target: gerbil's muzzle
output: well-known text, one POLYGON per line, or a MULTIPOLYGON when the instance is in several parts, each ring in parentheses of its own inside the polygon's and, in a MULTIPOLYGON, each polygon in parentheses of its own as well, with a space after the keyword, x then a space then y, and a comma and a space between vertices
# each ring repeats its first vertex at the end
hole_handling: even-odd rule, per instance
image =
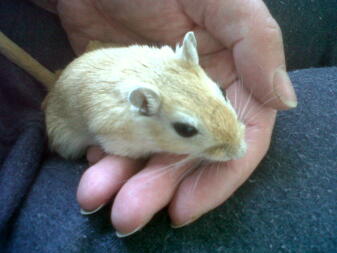
POLYGON ((245 155, 247 150, 247 145, 246 143, 243 139, 239 144, 234 147, 233 147, 229 145, 221 145, 207 149, 204 153, 206 159, 217 161, 225 161, 237 159, 241 158, 245 155))

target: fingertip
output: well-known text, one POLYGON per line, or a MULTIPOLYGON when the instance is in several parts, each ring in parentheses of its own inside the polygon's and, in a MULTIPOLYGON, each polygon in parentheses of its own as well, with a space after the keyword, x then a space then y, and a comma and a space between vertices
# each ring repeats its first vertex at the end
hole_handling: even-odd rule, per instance
POLYGON ((140 161, 133 160, 121 157, 113 156, 106 156, 94 165, 88 168, 83 174, 78 187, 77 194, 77 200, 81 207, 86 210, 94 210, 99 206, 108 202, 111 198, 120 188, 133 174, 137 172, 142 165, 140 161))
POLYGON ((192 223, 202 216, 203 212, 195 199, 195 194, 197 193, 193 190, 195 181, 195 177, 196 173, 192 173, 192 175, 185 179, 179 187, 169 205, 168 210, 169 215, 171 220, 170 226, 175 229, 177 229, 188 225, 192 223))
MULTIPOLYGON (((275 73, 271 72, 271 78, 267 78, 268 74, 265 74, 265 78, 262 78, 263 80, 253 83, 242 79, 234 83, 233 88, 238 89, 242 92, 242 87, 234 87, 242 82, 246 89, 248 94, 251 93, 254 97, 263 107, 268 107, 277 110, 287 110, 296 108, 298 103, 296 93, 288 74, 283 68, 278 68, 273 72, 275 73)), ((244 108, 240 108, 244 102, 240 102, 235 105, 239 108, 235 109, 240 110, 244 108)), ((246 78, 250 80, 252 79, 246 78)))
POLYGON ((129 193, 125 191, 121 190, 117 195, 114 202, 111 213, 111 221, 113 225, 116 230, 116 235, 120 238, 129 236, 135 233, 145 226, 152 217, 153 215, 146 210, 143 205, 139 202, 137 198, 130 198, 130 191, 129 193))
POLYGON ((271 82, 265 81, 265 83, 261 83, 261 87, 259 88, 253 89, 254 95, 260 102, 263 105, 278 110, 287 110, 296 108, 298 103, 296 94, 292 83, 287 72, 285 71, 285 67, 278 67, 275 71, 271 82))
POLYGON ((281 67, 276 70, 274 74, 273 81, 273 89, 275 94, 279 99, 281 103, 281 105, 275 105, 279 107, 274 109, 292 109, 296 107, 298 102, 297 101, 297 97, 291 81, 288 74, 284 69, 285 68, 281 67))
POLYGON ((171 221, 171 222, 170 226, 175 229, 181 228, 189 225, 193 223, 200 218, 203 214, 207 212, 208 210, 204 211, 197 207, 193 207, 193 205, 189 206, 184 206, 183 202, 181 197, 178 201, 174 200, 175 203, 171 203, 168 210, 171 221))
POLYGON ((179 221, 180 220, 176 221, 178 220, 172 220, 170 226, 172 227, 170 228, 176 229, 181 228, 187 226, 191 224, 200 218, 200 214, 199 216, 192 216, 191 218, 187 219, 183 219, 179 221))
POLYGON ((125 233, 119 232, 117 229, 115 233, 118 238, 124 238, 132 235, 139 231, 143 228, 143 226, 139 226, 141 227, 138 227, 132 231, 127 233, 125 233))
POLYGON ((93 214, 97 212, 103 208, 105 204, 101 204, 101 205, 96 208, 97 209, 92 210, 88 210, 81 208, 80 209, 80 213, 83 215, 89 215, 93 214))
POLYGON ((93 210, 95 210, 100 206, 105 204, 106 200, 106 195, 110 194, 105 192, 107 190, 105 186, 107 183, 102 182, 105 180, 94 166, 88 168, 82 176, 77 191, 77 201, 80 205, 81 209, 86 211, 86 213, 93 213, 93 210))

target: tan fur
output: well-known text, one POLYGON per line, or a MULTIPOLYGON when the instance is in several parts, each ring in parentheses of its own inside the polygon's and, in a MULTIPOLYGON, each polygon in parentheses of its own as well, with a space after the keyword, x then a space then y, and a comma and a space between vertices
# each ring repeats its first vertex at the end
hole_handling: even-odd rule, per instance
POLYGON ((244 136, 245 129, 242 123, 238 121, 236 114, 230 103, 225 100, 216 84, 209 78, 199 65, 195 39, 193 33, 188 33, 184 39, 183 45, 174 51, 169 47, 156 48, 145 46, 116 47, 102 46, 98 43, 94 43, 88 46, 88 52, 76 59, 63 70, 54 86, 51 87, 43 105, 45 115, 50 147, 64 157, 69 158, 76 158, 84 154, 87 147, 91 145, 99 145, 108 153, 136 158, 149 155, 156 152, 167 152, 179 154, 187 154, 212 160, 224 161, 241 157, 245 153, 246 147, 244 136), (190 138, 185 138, 178 135, 172 126, 173 122, 182 122, 195 126, 200 133, 190 138), (143 115, 136 101, 130 100, 130 94, 134 94, 137 99, 143 99, 144 95, 152 107, 151 115, 143 115))

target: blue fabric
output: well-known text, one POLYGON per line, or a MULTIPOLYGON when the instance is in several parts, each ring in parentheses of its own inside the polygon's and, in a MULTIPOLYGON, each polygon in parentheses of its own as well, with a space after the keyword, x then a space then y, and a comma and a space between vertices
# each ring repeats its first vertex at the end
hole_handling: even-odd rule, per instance
MULTIPOLYGON (((161 212, 140 232, 128 238, 118 240, 109 221, 109 206, 89 217, 80 215, 75 195, 80 176, 87 165, 85 161, 68 161, 48 152, 40 104, 45 94, 44 88, 27 74, 0 55, 0 252, 171 252, 337 252, 337 246, 337 115, 337 67, 316 68, 292 71, 290 75, 299 96, 299 105, 297 109, 279 113, 275 127, 270 150, 253 175, 228 201, 190 226, 179 229, 171 229, 166 211, 161 212)), ((62 67, 74 57, 56 17, 35 7, 24 1, 5 0, 0 2, 0 29, 50 69, 56 70, 62 67)), ((303 66, 320 66, 327 59, 324 65, 330 65, 334 56, 327 57, 320 50, 312 53, 312 62, 305 62, 303 66)), ((325 43, 323 52, 333 52, 334 48, 325 43)), ((305 55, 299 55, 296 66, 305 55)), ((304 54, 311 54, 309 45, 304 54)))

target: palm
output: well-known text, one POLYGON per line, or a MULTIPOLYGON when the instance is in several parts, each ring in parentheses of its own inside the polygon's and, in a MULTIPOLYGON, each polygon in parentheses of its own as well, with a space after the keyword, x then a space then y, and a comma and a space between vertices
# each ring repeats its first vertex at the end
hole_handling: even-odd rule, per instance
POLYGON ((101 0, 97 1, 60 1, 59 5, 60 15, 73 47, 78 53, 83 51, 89 40, 98 40, 104 42, 113 42, 123 44, 132 44, 136 43, 147 44, 168 44, 173 46, 182 39, 183 35, 190 30, 194 30, 197 37, 201 63, 214 80, 224 85, 232 82, 235 78, 231 53, 226 47, 212 37, 201 25, 197 23, 187 16, 178 1, 173 0, 167 1, 156 1, 152 0, 140 1, 108 1, 101 0), (74 10, 82 10, 74 16, 74 10))
POLYGON ((61 16, 63 23, 74 46, 81 48, 91 39, 96 39, 109 42, 111 41, 125 44, 138 42, 143 43, 145 42, 150 43, 156 42, 163 43, 175 43, 187 31, 193 27, 193 22, 183 14, 175 1, 141 1, 135 5, 132 1, 78 1, 74 2, 66 1, 61 1, 58 8, 61 9, 61 16), (79 5, 81 10, 80 15, 73 16, 72 10, 79 9, 79 5), (90 16, 90 23, 89 21, 87 17, 90 16))
MULTIPOLYGON (((183 178, 185 168, 172 171, 170 178, 166 173, 156 176, 156 180, 150 180, 154 171, 175 161, 176 159, 157 154, 148 162, 143 170, 144 164, 139 161, 132 161, 128 159, 108 156, 104 158, 93 151, 88 151, 88 160, 95 163, 82 177, 78 192, 78 198, 82 207, 91 210, 108 201, 114 194, 118 193, 114 201, 112 212, 112 220, 117 230, 127 233, 148 221, 153 214, 168 204, 170 215, 174 224, 186 223, 208 211, 221 203, 240 185, 244 182, 263 157, 268 147, 276 112, 262 103, 273 96, 277 98, 266 104, 277 108, 288 108, 280 98, 275 95, 271 81, 274 71, 284 63, 282 43, 277 23, 273 21, 262 1, 252 1, 251 5, 247 5, 247 1, 243 1, 171 0, 150 0, 136 1, 118 0, 78 1, 58 0, 58 13, 72 45, 77 53, 81 53, 90 39, 123 44, 168 44, 174 46, 187 31, 193 30, 196 34, 201 64, 213 79, 222 86, 228 86, 241 78, 245 80, 244 85, 254 92, 248 106, 249 112, 242 116, 247 128, 246 134, 249 146, 248 153, 243 159, 222 164, 215 169, 211 166, 200 172, 196 171, 188 176, 178 186, 177 181, 183 178), (264 26, 268 27, 268 31, 259 31, 264 26), (259 15, 250 9, 254 8, 259 15), (246 15, 254 12, 253 16, 246 15)), ((239 85, 232 85, 229 89, 229 95, 239 111, 243 109, 249 97, 247 89, 239 85)))

